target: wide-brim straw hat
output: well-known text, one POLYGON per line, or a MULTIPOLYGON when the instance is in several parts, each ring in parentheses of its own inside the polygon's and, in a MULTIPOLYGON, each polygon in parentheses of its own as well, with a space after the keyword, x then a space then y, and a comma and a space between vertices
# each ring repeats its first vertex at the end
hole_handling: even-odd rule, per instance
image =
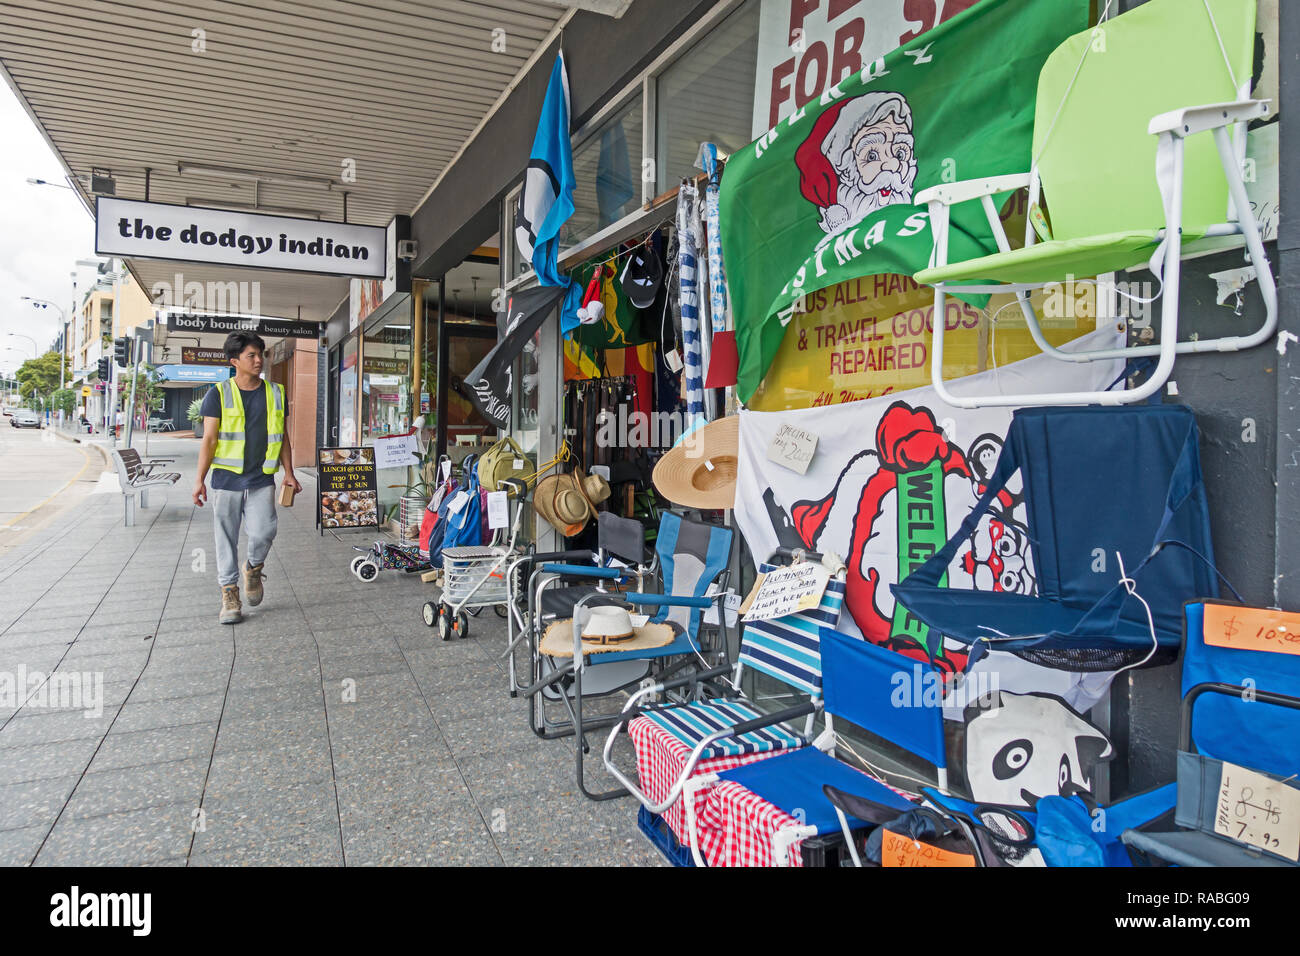
MULTIPOLYGON (((583 654, 645 650, 666 646, 672 643, 678 632, 671 622, 658 623, 648 620, 645 625, 633 628, 633 634, 624 640, 602 644, 593 639, 584 637, 582 641, 583 654)), ((548 626, 538 647, 540 653, 550 657, 572 658, 574 650, 572 619, 562 619, 554 622, 548 626)))
POLYGON ((739 416, 729 416, 705 425, 688 433, 660 459, 653 472, 652 484, 665 498, 678 505, 705 510, 731 509, 734 505, 738 466, 739 416))
POLYGON ((608 483, 601 477, 594 475, 583 476, 581 490, 575 473, 546 476, 535 488, 533 502, 535 511, 565 536, 577 534, 595 514, 592 505, 605 501, 611 493, 608 483))

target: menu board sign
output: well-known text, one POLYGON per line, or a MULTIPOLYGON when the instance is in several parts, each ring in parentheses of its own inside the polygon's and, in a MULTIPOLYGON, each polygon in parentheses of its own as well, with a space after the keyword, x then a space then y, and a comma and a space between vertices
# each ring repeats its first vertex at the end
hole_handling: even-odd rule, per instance
POLYGON ((373 448, 348 447, 318 448, 319 499, 318 506, 318 523, 321 530, 347 528, 377 528, 379 524, 377 482, 373 448))

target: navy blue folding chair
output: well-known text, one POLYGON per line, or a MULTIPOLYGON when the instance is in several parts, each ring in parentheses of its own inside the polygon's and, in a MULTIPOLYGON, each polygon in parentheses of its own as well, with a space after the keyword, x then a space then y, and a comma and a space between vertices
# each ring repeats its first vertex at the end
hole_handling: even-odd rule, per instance
POLYGON ((945 546, 892 590, 901 603, 935 633, 970 646, 972 664, 989 648, 1012 652, 1034 663, 1094 671, 1168 663, 1175 658, 1181 638, 1183 601, 1219 594, 1193 414, 1182 405, 1129 407, 1047 407, 1016 410, 1001 456, 977 505, 945 546), (961 546, 971 540, 982 517, 996 506, 1014 473, 1020 472, 1037 584, 1036 595, 950 588, 939 585, 961 546))
MULTIPOLYGON (((775 866, 786 866, 795 847, 804 840, 841 831, 841 814, 824 790, 828 786, 899 814, 918 805, 880 781, 836 758, 836 717, 878 735, 935 766, 940 790, 947 788, 946 756, 941 705, 925 701, 924 695, 898 694, 900 683, 926 677, 927 668, 896 653, 826 627, 821 629, 820 640, 826 730, 808 747, 718 773, 692 777, 682 790, 695 864, 706 865, 694 804, 696 792, 724 781, 739 784, 744 790, 800 822, 781 826, 773 832, 743 835, 742 844, 770 840, 770 859, 775 866)), ((854 832, 879 822, 846 817, 845 825, 854 832)))
MULTIPOLYGON (((1295 866, 1300 846, 1276 846, 1269 849, 1238 842, 1236 837, 1248 827, 1262 832, 1270 829, 1269 813, 1231 796, 1227 811, 1228 835, 1216 831, 1221 783, 1232 776, 1233 765, 1279 782, 1279 786, 1300 792, 1300 649, 1294 636, 1276 640, 1277 651, 1243 647, 1235 640, 1233 612, 1223 615, 1218 628, 1229 633, 1209 636, 1217 643, 1206 643, 1205 606, 1221 602, 1191 602, 1185 606, 1186 636, 1182 682, 1183 695, 1177 773, 1176 831, 1165 832, 1132 829, 1122 832, 1123 843, 1143 856, 1183 866, 1295 866), (1224 764, 1231 765, 1225 779, 1224 764)), ((1263 797, 1253 803, 1265 804, 1263 797)))

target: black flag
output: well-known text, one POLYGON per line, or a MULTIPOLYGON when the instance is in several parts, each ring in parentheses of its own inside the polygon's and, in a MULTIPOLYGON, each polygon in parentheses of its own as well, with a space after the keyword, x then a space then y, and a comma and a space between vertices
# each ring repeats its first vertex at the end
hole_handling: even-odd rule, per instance
POLYGON ((513 364, 515 360, 535 334, 565 292, 565 287, 539 286, 512 294, 507 301, 506 310, 497 314, 498 343, 464 379, 464 394, 484 417, 499 428, 508 429, 510 423, 513 364))

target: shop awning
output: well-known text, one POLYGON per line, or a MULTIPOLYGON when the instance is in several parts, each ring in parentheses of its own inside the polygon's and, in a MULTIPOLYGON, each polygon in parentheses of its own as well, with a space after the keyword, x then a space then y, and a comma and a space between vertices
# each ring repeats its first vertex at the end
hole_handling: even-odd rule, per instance
MULTIPOLYGON (((70 172, 78 193, 90 205, 92 168, 111 171, 117 197, 143 199, 149 172, 149 198, 156 202, 227 207, 341 220, 346 200, 348 222, 379 226, 413 211, 552 31, 572 14, 556 3, 504 0, 490 5, 438 0, 417 4, 364 5, 327 0, 315 4, 281 3, 266 7, 198 0, 183 7, 157 0, 130 3, 33 0, 20 6, 0 6, 0 68, 70 172)), ((260 314, 324 322, 348 292, 348 279, 132 259, 130 266, 146 292, 182 273, 186 282, 259 282, 260 314)))

